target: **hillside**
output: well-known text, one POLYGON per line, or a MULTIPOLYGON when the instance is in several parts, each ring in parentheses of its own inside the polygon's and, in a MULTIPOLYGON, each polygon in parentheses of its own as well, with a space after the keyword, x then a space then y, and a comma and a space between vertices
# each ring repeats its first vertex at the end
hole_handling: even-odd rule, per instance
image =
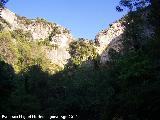
POLYGON ((54 23, 49 22, 44 19, 39 18, 33 19, 29 19, 25 17, 19 16, 9 10, 10 9, 4 8, 1 12, 1 29, 3 29, 5 31, 11 31, 9 32, 18 31, 19 33, 16 34, 22 34, 19 32, 22 32, 27 33, 28 37, 29 35, 29 40, 27 41, 40 42, 45 44, 46 43, 48 44, 41 47, 42 51, 45 51, 45 53, 47 57, 53 64, 57 64, 59 66, 63 68, 70 56, 67 50, 69 46, 69 42, 70 44, 73 40, 73 38, 70 32, 70 31, 63 27, 54 23))
MULTIPOLYGON (((73 60, 79 64, 83 61, 83 62, 88 61, 90 57, 97 56, 98 54, 99 58, 99 65, 104 65, 111 60, 111 56, 109 54, 112 52, 122 53, 123 49, 123 45, 122 40, 125 36, 127 27, 126 28, 126 24, 130 24, 128 20, 128 15, 127 15, 111 24, 110 24, 108 28, 98 33, 95 37, 95 44, 92 43, 91 45, 96 52, 90 53, 89 57, 87 54, 88 49, 83 56, 80 55, 79 57, 75 58, 71 57, 71 53, 73 57, 73 53, 68 52, 73 48, 71 48, 72 44, 76 44, 76 42, 72 36, 69 30, 55 23, 48 22, 47 20, 40 18, 33 19, 29 19, 25 17, 19 16, 9 10, 10 9, 5 8, 1 10, 1 26, 4 32, 5 31, 17 31, 21 34, 20 32, 23 32, 29 36, 28 41, 37 42, 35 43, 41 44, 41 48, 40 48, 44 53, 47 59, 53 64, 57 65, 63 69, 69 62, 73 60), (80 56, 84 57, 83 60, 80 56)), ((141 33, 142 36, 146 36, 146 38, 152 35, 153 33, 152 26, 148 26, 147 21, 147 15, 148 11, 143 11, 136 14, 142 17, 140 17, 143 24, 139 24, 140 29, 144 29, 141 33)), ((82 47, 82 43, 85 44, 90 44, 87 39, 82 39, 83 43, 78 42, 76 48, 74 48, 74 54, 76 54, 75 49, 79 48, 78 47, 78 44, 82 47)), ((79 51, 81 55, 83 51, 79 51)), ((94 64, 90 62, 89 62, 89 64, 94 64)), ((87 48, 82 48, 85 49, 87 48)))
MULTIPOLYGON (((128 8, 130 11, 126 16, 109 25, 107 29, 103 30, 96 35, 94 42, 80 37, 78 40, 74 40, 70 32, 65 28, 54 23, 50 23, 43 19, 32 19, 32 20, 19 16, 2 6, 0 25, 0 114, 5 115, 9 118, 12 115, 22 115, 24 119, 33 114, 38 118, 39 116, 44 117, 41 119, 51 119, 55 114, 57 119, 90 120, 155 120, 159 117, 160 105, 160 46, 160 14, 159 2, 133 0, 133 1, 120 0, 121 5, 128 8), (148 6, 143 5, 145 1, 148 6)), ((121 11, 123 10, 120 6, 116 7, 121 11)))
MULTIPOLYGON (((152 25, 148 22, 148 17, 150 13, 149 12, 148 8, 145 8, 147 9, 137 11, 133 14, 135 14, 133 19, 135 19, 134 23, 132 19, 132 21, 130 21, 129 15, 130 14, 126 15, 119 20, 109 25, 109 28, 103 30, 96 35, 95 40, 96 45, 98 46, 97 49, 98 54, 102 57, 100 57, 100 62, 101 64, 105 64, 105 63, 110 61, 111 59, 110 52, 113 52, 122 53, 125 46, 124 47, 123 39, 125 39, 128 31, 132 31, 133 32, 135 28, 138 31, 142 31, 139 33, 134 33, 132 34, 136 34, 140 36, 139 38, 140 40, 143 36, 143 40, 142 40, 138 42, 143 42, 143 44, 147 42, 147 39, 151 38, 154 33, 154 29, 152 25)), ((136 44, 140 44, 142 43, 138 43, 136 44)), ((131 48, 133 47, 131 46, 130 46, 131 48)))
MULTIPOLYGON (((29 38, 28 37, 28 41, 31 41, 45 44, 41 46, 42 51, 44 51, 46 55, 47 59, 49 59, 52 63, 64 68, 65 64, 67 64, 68 59, 70 59, 70 55, 67 49, 69 49, 69 44, 74 41, 74 40, 69 30, 55 23, 48 22, 47 20, 41 18, 31 19, 17 15, 6 8, 3 8, 1 12, 1 28, 5 31, 12 31, 10 32, 16 31, 20 33, 16 33, 18 34, 22 34, 20 32, 23 32, 27 34, 29 38)), ((104 63, 109 60, 109 56, 108 58, 106 54, 103 54, 109 45, 120 47, 116 42, 121 39, 120 35, 124 32, 124 28, 121 24, 120 20, 112 24, 108 29, 104 30, 96 35, 95 42, 97 44, 93 44, 97 52, 101 57, 100 61, 102 61, 99 63, 104 63)), ((86 60, 89 58, 85 58, 86 60)))

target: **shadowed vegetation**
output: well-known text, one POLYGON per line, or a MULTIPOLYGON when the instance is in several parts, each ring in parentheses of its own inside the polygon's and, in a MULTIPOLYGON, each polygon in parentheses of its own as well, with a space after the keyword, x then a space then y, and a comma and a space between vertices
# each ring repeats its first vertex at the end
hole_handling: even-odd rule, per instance
MULTIPOLYGON (((125 26, 126 28, 122 36, 123 49, 118 53, 111 49, 110 52, 111 61, 107 62, 108 66, 107 67, 99 65, 99 59, 93 42, 82 39, 72 42, 69 49, 71 56, 64 70, 58 72, 58 68, 53 67, 55 74, 51 74, 50 70, 47 70, 49 63, 42 51, 41 47, 43 43, 36 43, 27 39, 30 39, 30 35, 19 30, 10 32, 2 31, 0 34, 0 96, 0 113, 15 113, 32 114, 34 113, 48 115, 48 116, 53 114, 58 115, 78 115, 78 120, 155 120, 159 116, 160 106, 160 55, 159 57, 160 49, 159 45, 160 43, 160 30, 158 25, 159 23, 159 8, 157 7, 158 1, 156 4, 152 1, 143 1, 151 3, 142 4, 139 0, 137 0, 137 4, 133 4, 136 0, 132 3, 121 0, 121 5, 130 9, 132 9, 125 18, 125 26), (145 31, 144 31, 146 24, 148 29, 148 27, 152 26, 153 34, 149 34, 149 37, 145 35, 145 31), (141 17, 146 11, 148 16, 141 17), (94 63, 98 63, 98 68, 94 63)), ((122 9, 119 5, 118 9, 122 9)), ((48 43, 44 43, 47 47, 48 43)))

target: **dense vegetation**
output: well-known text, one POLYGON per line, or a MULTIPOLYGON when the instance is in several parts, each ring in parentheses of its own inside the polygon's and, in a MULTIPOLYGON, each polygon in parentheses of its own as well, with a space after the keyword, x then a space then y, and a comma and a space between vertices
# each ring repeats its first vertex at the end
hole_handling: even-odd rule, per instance
MULTIPOLYGON (((73 42, 70 46, 70 50, 71 58, 68 65, 64 70, 53 75, 49 74, 44 68, 47 68, 45 64, 47 60, 42 60, 45 58, 42 53, 39 53, 41 47, 35 43, 28 40, 28 33, 19 34, 19 31, 7 32, 4 31, 0 33, 0 53, 1 57, 0 66, 0 113, 21 113, 26 114, 33 113, 49 115, 55 114, 63 115, 67 115, 71 114, 80 116, 76 119, 87 120, 154 120, 159 116, 160 106, 160 46, 159 48, 160 40, 160 27, 159 23, 160 17, 158 14, 160 9, 156 4, 151 1, 149 6, 144 9, 144 6, 140 7, 138 3, 133 6, 139 9, 135 11, 131 11, 126 19, 126 31, 124 32, 122 42, 124 46, 123 50, 119 53, 112 52, 111 54, 112 60, 108 64, 109 67, 97 66, 94 65, 89 67, 85 64, 88 60, 89 61, 94 63, 98 61, 98 57, 95 53, 95 49, 92 42, 86 42, 82 40, 73 42), (143 35, 144 31, 140 26, 144 26, 145 23, 152 25, 154 33, 150 37, 146 37, 143 35), (147 10, 149 10, 148 18, 144 20, 139 14, 147 10), (17 44, 10 38, 15 38, 18 43, 17 44), (35 55, 31 55, 32 48, 35 55), (37 48, 39 51, 35 52, 37 48), (74 67, 67 67, 72 66, 74 67)), ((121 5, 132 8, 130 4, 121 0, 121 5)), ((118 9, 122 9, 119 6, 118 9)))
POLYGON ((69 54, 70 52, 71 57, 68 62, 68 66, 69 68, 73 67, 73 68, 85 66, 90 66, 92 65, 91 61, 92 62, 96 59, 97 55, 96 49, 95 47, 95 43, 93 41, 82 38, 80 38, 76 41, 72 41, 74 42, 70 43, 69 50, 69 54))
POLYGON ((41 66, 44 71, 49 71, 47 72, 51 73, 58 71, 61 68, 54 64, 48 59, 47 60, 46 54, 44 51, 44 46, 51 47, 53 47, 46 44, 44 44, 48 41, 44 42, 38 41, 33 41, 32 38, 32 34, 31 36, 30 32, 24 32, 23 30, 19 29, 11 31, 5 31, 5 30, 0 32, 0 58, 6 62, 7 63, 11 64, 14 69, 16 73, 18 73, 24 70, 28 67, 33 65, 37 65, 41 66))

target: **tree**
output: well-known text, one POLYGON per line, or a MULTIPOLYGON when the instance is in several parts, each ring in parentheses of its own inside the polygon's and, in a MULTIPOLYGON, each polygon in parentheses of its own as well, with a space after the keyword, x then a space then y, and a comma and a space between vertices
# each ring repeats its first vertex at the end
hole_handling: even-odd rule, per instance
POLYGON ((143 8, 151 4, 152 2, 152 0, 120 0, 119 4, 120 5, 115 8, 119 11, 123 11, 123 7, 125 7, 129 8, 130 11, 134 11, 140 8, 143 8))
POLYGON ((69 52, 71 56, 70 62, 74 65, 76 66, 81 65, 79 66, 83 65, 81 64, 85 62, 94 60, 97 56, 96 49, 94 46, 94 43, 91 41, 86 40, 82 38, 81 38, 77 41, 75 41, 70 44, 69 52))
POLYGON ((13 81, 15 76, 14 71, 12 67, 13 66, 11 66, 3 61, 0 60, 0 99, 1 97, 0 101, 0 105, 3 105, 1 106, 0 107, 0 112, 4 112, 7 108, 6 107, 7 104, 10 104, 6 102, 9 100, 10 96, 13 91, 14 87, 13 81))
POLYGON ((2 7, 10 0, 0 0, 0 7, 2 7))

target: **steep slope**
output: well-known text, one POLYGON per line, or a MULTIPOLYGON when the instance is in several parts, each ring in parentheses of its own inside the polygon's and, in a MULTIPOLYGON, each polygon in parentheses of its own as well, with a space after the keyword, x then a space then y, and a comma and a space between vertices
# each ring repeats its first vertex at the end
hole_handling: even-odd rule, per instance
POLYGON ((66 60, 70 58, 70 56, 67 50, 68 47, 70 42, 73 41, 73 38, 70 32, 70 31, 63 27, 54 23, 49 22, 43 19, 38 18, 36 19, 27 19, 26 17, 22 17, 17 15, 6 8, 3 8, 1 11, 1 18, 0 22, 1 26, 4 30, 12 31, 17 30, 21 30, 29 32, 31 36, 33 41, 49 41, 49 46, 52 46, 52 49, 47 46, 44 46, 44 51, 46 51, 46 54, 51 61, 56 64, 62 67, 63 67, 66 62, 66 60))
POLYGON ((110 57, 109 52, 111 50, 113 50, 117 52, 120 52, 124 47, 123 41, 128 39, 128 47, 131 49, 135 47, 140 47, 144 46, 145 43, 147 43, 146 41, 153 37, 154 31, 153 33, 154 29, 153 26, 149 23, 148 18, 150 12, 149 12, 148 8, 144 9, 137 11, 134 12, 131 19, 131 17, 130 14, 126 15, 112 24, 111 23, 109 27, 110 28, 103 30, 97 34, 95 38, 95 42, 97 45, 97 51, 100 56, 100 61, 103 65, 104 64, 108 61, 110 61, 110 57), (137 37, 135 39, 131 38, 132 34, 133 35, 137 37), (130 38, 127 38, 127 36, 130 36, 130 38), (133 32, 134 30, 134 34, 133 32))
MULTIPOLYGON (((22 30, 27 32, 31 35, 32 41, 38 41, 47 44, 43 46, 43 50, 45 51, 47 58, 51 60, 53 64, 54 63, 62 67, 66 64, 68 59, 70 58, 70 53, 66 50, 69 48, 69 44, 73 41, 73 38, 69 30, 55 23, 51 23, 43 19, 38 18, 36 19, 27 19, 26 17, 22 17, 17 15, 6 8, 3 8, 1 12, 1 17, 0 24, 2 29, 11 31, 18 30, 22 30)), ((126 23, 131 24, 126 22, 126 18, 129 16, 127 15, 122 18, 111 24, 110 25, 108 29, 103 30, 96 35, 95 40, 97 52, 99 54, 101 63, 104 64, 108 61, 110 61, 110 58, 109 53, 111 49, 116 50, 114 51, 119 52, 123 47, 122 42, 123 36, 127 28, 125 27, 126 23)), ((140 17, 142 17, 143 21, 143 25, 139 26, 139 28, 137 28, 142 30, 141 34, 143 37, 146 36, 146 38, 151 36, 152 32, 151 26, 148 27, 146 20, 148 12, 147 13, 145 9, 142 13, 140 10, 140 17)))
POLYGON ((123 20, 122 19, 118 21, 117 21, 112 24, 109 25, 111 26, 107 29, 103 30, 96 35, 95 40, 96 44, 98 45, 97 50, 98 54, 102 57, 100 57, 100 61, 103 65, 106 61, 109 61, 109 55, 108 53, 110 48, 112 48, 118 52, 121 49, 122 45, 120 41, 122 37, 122 35, 125 29, 125 27, 122 23, 123 20))

